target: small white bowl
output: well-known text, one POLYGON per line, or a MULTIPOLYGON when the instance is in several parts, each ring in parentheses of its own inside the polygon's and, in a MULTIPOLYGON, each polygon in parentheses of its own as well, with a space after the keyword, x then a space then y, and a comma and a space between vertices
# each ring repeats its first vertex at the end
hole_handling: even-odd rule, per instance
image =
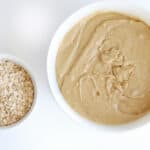
POLYGON ((0 129, 6 129, 18 126, 18 125, 24 121, 30 114, 32 111, 36 101, 37 95, 37 89, 35 79, 34 80, 33 74, 31 69, 29 69, 30 67, 26 65, 26 63, 20 59, 15 56, 10 55, 6 54, 0 54, 0 60, 4 59, 5 60, 9 60, 14 63, 24 68, 27 72, 31 79, 34 87, 34 97, 30 110, 19 120, 15 123, 11 124, 7 126, 1 126, 0 129))
POLYGON ((143 21, 150 25, 150 8, 146 5, 150 6, 146 2, 142 1, 143 3, 137 2, 139 1, 133 2, 128 2, 128 1, 124 3, 122 2, 112 1, 110 2, 99 2, 92 4, 89 5, 83 8, 82 8, 69 17, 58 29, 52 40, 52 41, 50 45, 47 60, 47 71, 49 83, 52 93, 56 101, 66 113, 68 113, 71 117, 72 118, 80 123, 89 127, 93 127, 97 129, 111 129, 116 131, 117 130, 122 130, 134 128, 144 124, 149 121, 150 121, 150 114, 146 115, 143 117, 135 121, 126 124, 120 125, 111 125, 97 124, 81 116, 80 114, 76 113, 66 101, 62 95, 57 82, 56 77, 56 68, 55 68, 57 52, 60 44, 66 33, 79 21, 83 18, 97 11, 106 12, 116 12, 130 16, 136 18, 138 18, 143 21))

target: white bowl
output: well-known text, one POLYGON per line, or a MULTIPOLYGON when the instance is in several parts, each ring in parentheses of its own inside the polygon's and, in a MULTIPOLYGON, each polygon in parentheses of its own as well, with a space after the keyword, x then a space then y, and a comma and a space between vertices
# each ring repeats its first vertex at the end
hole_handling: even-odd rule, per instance
POLYGON ((57 52, 60 44, 66 33, 79 21, 84 17, 85 17, 97 11, 106 12, 112 11, 124 14, 131 16, 135 18, 138 18, 143 21, 150 25, 150 8, 147 7, 148 3, 146 5, 146 2, 141 3, 137 1, 138 2, 127 2, 123 3, 123 2, 112 1, 110 2, 99 2, 92 4, 80 9, 67 19, 58 29, 52 40, 51 44, 50 45, 47 60, 47 70, 49 83, 51 90, 52 93, 56 101, 66 113, 70 115, 73 119, 89 127, 93 127, 97 129, 104 129, 121 130, 134 128, 144 124, 149 121, 150 121, 150 114, 146 115, 143 117, 135 121, 126 124, 120 125, 111 125, 97 124, 83 117, 79 114, 75 112, 72 108, 66 101, 62 95, 57 82, 56 77, 56 72, 55 68, 57 52))
POLYGON ((25 62, 18 58, 14 56, 6 54, 0 54, 0 60, 4 59, 5 60, 9 60, 22 67, 26 70, 30 77, 32 81, 34 88, 34 97, 31 108, 30 109, 25 115, 26 116, 24 116, 19 120, 15 123, 11 124, 7 126, 4 126, 0 127, 0 129, 6 129, 11 128, 17 126, 21 123, 29 116, 32 111, 36 101, 37 93, 37 89, 35 80, 33 76, 33 74, 30 68, 25 62))

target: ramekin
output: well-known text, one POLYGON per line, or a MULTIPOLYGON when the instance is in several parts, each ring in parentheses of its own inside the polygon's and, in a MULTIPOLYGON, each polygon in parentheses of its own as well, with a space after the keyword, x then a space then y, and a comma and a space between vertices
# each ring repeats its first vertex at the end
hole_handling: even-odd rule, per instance
POLYGON ((14 123, 7 126, 2 126, 1 125, 0 130, 3 129, 9 129, 13 127, 16 127, 22 123, 24 123, 22 122, 28 118, 29 115, 30 117, 31 112, 32 112, 36 102, 37 96, 37 88, 35 80, 33 73, 31 69, 27 64, 26 62, 17 57, 13 55, 7 54, 0 54, 0 60, 5 59, 3 60, 8 60, 20 66, 25 69, 26 73, 27 72, 31 79, 34 87, 34 96, 32 104, 30 109, 21 119, 14 123))

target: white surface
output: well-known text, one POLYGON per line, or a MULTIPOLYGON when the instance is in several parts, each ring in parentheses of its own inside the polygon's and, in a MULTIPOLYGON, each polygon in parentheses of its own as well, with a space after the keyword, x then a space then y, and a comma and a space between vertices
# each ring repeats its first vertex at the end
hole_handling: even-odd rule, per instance
POLYGON ((95 1, 93 0, 0 0, 0 52, 13 54, 27 62, 27 64, 32 66, 38 89, 37 102, 33 111, 29 117, 20 125, 7 130, 0 130, 0 150, 60 150, 58 149, 67 150, 85 149, 88 150, 107 150, 111 149, 118 150, 128 150, 132 149, 141 150, 149 150, 150 146, 149 142, 150 136, 150 123, 149 123, 142 127, 129 131, 117 133, 111 133, 103 131, 94 131, 80 126, 69 118, 56 104, 51 95, 47 79, 46 70, 46 57, 51 39, 58 26, 62 23, 65 18, 82 6, 95 1))

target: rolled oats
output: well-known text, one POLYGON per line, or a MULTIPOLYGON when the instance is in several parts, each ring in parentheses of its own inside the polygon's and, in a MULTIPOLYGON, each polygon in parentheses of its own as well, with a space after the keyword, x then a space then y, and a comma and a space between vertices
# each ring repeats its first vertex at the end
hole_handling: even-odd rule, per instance
POLYGON ((1 60, 0 61, 0 126, 7 126, 15 123, 24 117, 26 114, 30 109, 32 105, 34 97, 34 88, 33 83, 29 75, 25 69, 19 65, 9 60, 5 60, 3 59, 1 60))

